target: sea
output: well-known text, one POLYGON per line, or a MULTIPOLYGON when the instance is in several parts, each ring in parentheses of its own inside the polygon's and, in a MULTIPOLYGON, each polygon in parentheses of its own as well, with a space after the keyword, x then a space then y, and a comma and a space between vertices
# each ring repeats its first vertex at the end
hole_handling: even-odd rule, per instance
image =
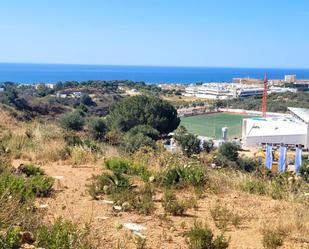
POLYGON ((97 65, 82 65, 60 64, 40 64, 18 63, 0 63, 0 82, 4 82, 8 81, 27 84, 44 83, 55 83, 61 81, 68 81, 73 80, 77 81, 94 80, 122 80, 143 81, 152 84, 173 83, 188 84, 192 83, 223 82, 231 82, 234 77, 246 77, 263 79, 266 72, 269 79, 283 79, 285 74, 296 74, 298 79, 309 79, 309 69, 293 69, 247 68, 204 67, 172 67, 150 66, 131 66, 97 65))

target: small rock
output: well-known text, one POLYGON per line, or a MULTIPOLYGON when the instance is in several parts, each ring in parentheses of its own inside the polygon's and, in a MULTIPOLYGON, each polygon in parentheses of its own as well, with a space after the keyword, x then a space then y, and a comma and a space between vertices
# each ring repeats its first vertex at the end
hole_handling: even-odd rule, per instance
POLYGON ((24 249, 38 249, 36 247, 27 243, 20 246, 22 247, 19 248, 24 249))
POLYGON ((113 209, 117 211, 121 211, 122 209, 122 207, 120 206, 113 206, 113 209))
POLYGON ((42 204, 38 207, 41 209, 45 209, 48 208, 48 204, 42 204))
POLYGON ((63 176, 54 176, 52 177, 56 180, 61 180, 65 177, 63 176))
POLYGON ((124 226, 126 228, 129 230, 137 232, 139 232, 143 230, 146 230, 146 227, 142 225, 134 223, 125 223, 124 226))
POLYGON ((103 189, 104 194, 109 194, 111 189, 110 186, 106 185, 105 186, 104 184, 103 189))
POLYGON ((109 204, 114 204, 114 202, 109 200, 103 200, 104 203, 109 204))
POLYGON ((139 237, 144 240, 147 238, 146 236, 138 232, 134 231, 133 234, 139 237))
POLYGON ((95 218, 98 219, 100 221, 106 220, 110 217, 103 216, 99 216, 95 218))
POLYGON ((154 176, 150 176, 149 178, 149 182, 152 183, 155 181, 155 177, 154 176))
POLYGON ((122 204, 122 208, 124 211, 128 211, 132 209, 132 207, 130 203, 129 202, 125 202, 122 204))

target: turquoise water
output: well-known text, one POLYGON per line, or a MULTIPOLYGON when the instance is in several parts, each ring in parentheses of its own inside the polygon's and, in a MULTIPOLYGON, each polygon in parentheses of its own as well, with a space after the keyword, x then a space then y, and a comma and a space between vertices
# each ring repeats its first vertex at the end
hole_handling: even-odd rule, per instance
POLYGON ((235 77, 240 77, 263 78, 266 71, 269 78, 276 79, 283 79, 285 74, 296 74, 298 78, 309 78, 309 69, 265 69, 243 68, 221 68, 199 67, 162 67, 140 66, 119 66, 97 65, 72 65, 50 64, 30 64, 0 63, 0 82, 9 81, 21 83, 53 82, 71 80, 81 81, 84 80, 124 80, 143 81, 147 83, 185 83, 208 82, 216 81, 217 82, 230 82, 235 77))

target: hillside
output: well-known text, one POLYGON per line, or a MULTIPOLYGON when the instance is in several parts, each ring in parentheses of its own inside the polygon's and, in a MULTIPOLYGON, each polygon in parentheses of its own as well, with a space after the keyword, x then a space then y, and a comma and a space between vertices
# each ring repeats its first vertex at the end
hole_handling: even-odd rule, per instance
MULTIPOLYGON (((195 150, 190 153, 183 151, 173 153, 165 150, 163 146, 163 133, 173 129, 163 122, 166 118, 178 125, 173 113, 173 109, 165 102, 161 102, 155 98, 133 97, 127 101, 117 102, 103 125, 86 115, 89 120, 76 130, 60 125, 58 121, 51 118, 33 119, 26 121, 21 121, 11 116, 12 111, 21 112, 13 107, 2 107, 0 112, 1 138, 0 195, 0 219, 0 245, 4 248, 58 248, 62 249, 89 248, 169 248, 173 249, 236 248, 307 248, 309 244, 309 215, 307 210, 309 203, 309 188, 306 176, 298 177, 292 174, 275 174, 265 171, 262 165, 253 159, 248 159, 238 148, 231 147, 228 153, 211 148, 203 150, 195 150), (128 223, 141 225, 142 230, 133 232, 128 229, 128 223), (142 114, 144 108, 153 115, 146 118, 142 114), (158 109, 166 110, 163 119, 158 109), (113 123, 108 123, 109 117, 113 117, 113 123), (31 239, 27 238, 26 233, 31 233, 31 239), (136 122, 148 122, 144 126, 136 122), (110 127, 121 129, 116 131, 110 127), (128 128, 134 122, 133 128, 128 128), (9 208, 14 204, 16 208, 9 208)), ((181 145, 188 139, 196 139, 183 131, 180 126, 176 132, 181 145)))

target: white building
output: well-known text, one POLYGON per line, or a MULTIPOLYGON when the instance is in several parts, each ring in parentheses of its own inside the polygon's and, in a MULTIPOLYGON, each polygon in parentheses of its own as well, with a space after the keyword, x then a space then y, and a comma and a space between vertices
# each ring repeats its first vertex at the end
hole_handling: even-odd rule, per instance
POLYGON ((296 80, 296 75, 285 75, 284 80, 286 83, 294 83, 296 80))
POLYGON ((249 118, 243 120, 242 129, 242 139, 245 146, 250 147, 257 147, 263 144, 269 143, 272 144, 279 145, 283 143, 290 146, 301 145, 305 148, 309 148, 309 109, 301 108, 289 108, 291 115, 289 116, 283 117, 261 118, 263 117, 255 118, 249 118))

